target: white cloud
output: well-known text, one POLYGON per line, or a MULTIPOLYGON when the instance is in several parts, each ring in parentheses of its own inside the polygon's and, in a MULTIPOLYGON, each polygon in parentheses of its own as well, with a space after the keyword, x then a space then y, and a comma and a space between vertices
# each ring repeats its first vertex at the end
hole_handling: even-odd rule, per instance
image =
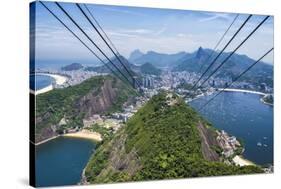
POLYGON ((109 34, 114 36, 127 37, 139 37, 144 35, 149 36, 156 36, 160 35, 166 31, 167 29, 167 27, 162 27, 161 29, 157 30, 152 30, 140 28, 132 29, 118 29, 113 31, 113 30, 106 32, 109 34))
POLYGON ((186 34, 180 33, 176 35, 179 37, 186 37, 186 34))
POLYGON ((230 15, 226 13, 212 13, 210 14, 206 14, 209 15, 205 18, 200 19, 199 22, 207 22, 215 20, 220 19, 228 20, 230 17, 230 15))
MULTIPOLYGON (((220 30, 225 31, 212 23, 206 23, 202 24, 197 22, 197 19, 190 21, 192 27, 189 25, 181 25, 177 27, 178 22, 173 20, 169 21, 166 18, 164 23, 160 21, 154 25, 144 23, 141 25, 130 25, 125 28, 116 28, 112 26, 106 26, 111 29, 104 28, 107 33, 120 52, 126 56, 130 54, 135 49, 139 49, 145 52, 151 50, 166 53, 175 53, 181 51, 191 52, 195 50, 200 46, 207 48, 213 48, 222 34, 220 30)), ((35 46, 39 49, 38 53, 43 57, 62 57, 64 56, 69 58, 86 57, 93 57, 83 45, 66 29, 62 26, 45 25, 41 24, 36 26, 36 38, 39 44, 35 46)), ((267 25, 263 25, 251 40, 245 44, 245 48, 241 48, 241 51, 251 57, 256 58, 265 50, 273 45, 273 27, 272 23, 267 25), (261 46, 265 48, 255 48, 258 46, 261 46)), ((232 20, 234 15, 233 14, 213 13, 212 14, 206 13, 203 18, 200 15, 200 22, 206 22, 218 19, 228 19, 228 21, 232 20)), ((253 23, 249 22, 247 25, 228 49, 233 49, 253 28, 257 23, 257 21, 253 23)), ((105 46, 94 31, 89 27, 84 27, 85 31, 91 36, 96 43, 106 50, 105 46)), ((221 45, 222 47, 226 41, 231 37, 244 18, 238 20, 225 38, 221 45)), ((76 29, 73 30, 88 44, 93 45, 76 29)), ((226 25, 221 24, 221 27, 228 27, 226 25)), ((129 12, 125 11, 124 13, 129 14, 129 12)))
POLYGON ((106 7, 102 8, 104 10, 114 12, 123 14, 127 14, 137 16, 144 16, 146 15, 139 12, 132 11, 116 8, 108 7, 104 8, 106 7))
POLYGON ((155 32, 155 35, 159 35, 163 33, 167 30, 167 27, 165 26, 163 27, 159 30, 155 32))
POLYGON ((112 36, 121 37, 125 37, 134 38, 139 37, 137 35, 129 34, 124 33, 120 32, 119 32, 110 31, 106 33, 112 36))
POLYGON ((140 49, 141 51, 146 52, 151 50, 162 53, 176 53, 182 51, 186 51, 191 52, 195 50, 201 45, 199 41, 198 41, 194 38, 190 38, 187 34, 186 37, 179 40, 179 38, 177 35, 171 36, 163 36, 159 35, 161 36, 139 36, 136 38, 128 38, 125 40, 116 40, 113 38, 112 40, 117 42, 115 44, 119 49, 120 53, 128 57, 131 52, 136 49, 140 49))
POLYGON ((140 28, 142 29, 133 29, 121 30, 120 32, 128 33, 143 34, 149 34, 153 32, 152 30, 144 29, 140 28))

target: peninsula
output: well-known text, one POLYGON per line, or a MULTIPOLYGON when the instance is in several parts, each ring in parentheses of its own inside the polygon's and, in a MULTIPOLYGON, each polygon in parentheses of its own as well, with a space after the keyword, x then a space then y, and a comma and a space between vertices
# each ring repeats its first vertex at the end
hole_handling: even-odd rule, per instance
MULTIPOLYGON (((238 166, 229 161, 229 157, 216 139, 219 135, 215 131, 215 129, 190 107, 185 104, 184 100, 174 94, 165 92, 160 92, 160 94, 154 96, 128 120, 125 126, 116 133, 111 140, 108 140, 98 147, 85 168, 83 179, 84 183, 103 183, 136 181, 140 181, 154 179, 194 177, 205 176, 231 175, 242 174, 262 173, 264 171, 258 166, 252 165, 242 166, 238 166)), ((229 140, 224 133, 221 140, 229 140)))

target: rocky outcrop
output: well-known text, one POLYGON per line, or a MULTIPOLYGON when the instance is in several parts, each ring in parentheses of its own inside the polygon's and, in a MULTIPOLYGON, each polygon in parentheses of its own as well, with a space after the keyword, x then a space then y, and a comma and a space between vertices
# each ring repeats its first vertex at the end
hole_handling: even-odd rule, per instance
POLYGON ((103 114, 113 110, 116 111, 122 108, 122 105, 127 102, 133 95, 125 84, 119 80, 110 76, 97 76, 87 80, 78 85, 61 89, 54 90, 49 93, 42 94, 37 97, 36 116, 36 132, 35 141, 37 143, 55 136, 62 133, 67 129, 76 129, 83 126, 83 119, 91 117, 94 114, 103 114))
POLYGON ((113 169, 113 171, 124 171, 126 172, 130 175, 134 175, 136 171, 140 169, 141 167, 141 163, 139 158, 137 154, 135 149, 134 149, 128 153, 126 153, 125 146, 126 136, 124 135, 122 135, 119 139, 114 141, 112 147, 109 157, 109 160, 111 165, 113 169))
POLYGON ((123 130, 115 135, 118 136, 112 140, 107 142, 103 144, 107 148, 100 148, 95 152, 95 156, 92 156, 82 175, 80 184, 87 184, 92 183, 91 181, 94 176, 95 180, 95 183, 104 183, 103 178, 109 178, 108 183, 113 178, 117 178, 122 180, 128 177, 132 177, 138 171, 142 168, 141 161, 134 147, 130 152, 126 152, 125 143, 127 139, 127 135, 123 132, 125 131, 123 130), (101 170, 99 171, 95 170, 97 169, 101 170), (94 162, 92 165, 92 160, 94 162), (93 168, 95 171, 93 173, 93 168))
POLYGON ((77 108, 80 112, 84 112, 85 114, 85 118, 90 118, 93 114, 102 113, 108 110, 114 103, 116 99, 117 91, 117 89, 112 86, 112 80, 105 80, 104 84, 101 88, 97 90, 93 90, 89 93, 81 98, 78 102, 77 104, 77 108))
POLYGON ((49 139, 55 137, 59 135, 56 131, 57 126, 55 125, 53 125, 49 127, 44 127, 44 128, 40 130, 40 134, 37 134, 35 138, 36 143, 38 143, 49 139))
POLYGON ((212 147, 217 146, 219 146, 218 142, 216 140, 215 135, 213 131, 213 130, 207 128, 199 121, 198 125, 197 123, 197 128, 199 132, 201 139, 201 147, 203 156, 206 160, 211 161, 219 161, 220 159, 219 154, 216 153, 212 148, 212 147))

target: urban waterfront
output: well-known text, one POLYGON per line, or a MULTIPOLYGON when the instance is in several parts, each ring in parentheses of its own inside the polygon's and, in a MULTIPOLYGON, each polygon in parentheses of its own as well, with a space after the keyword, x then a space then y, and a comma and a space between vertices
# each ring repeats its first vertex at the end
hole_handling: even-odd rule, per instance
MULTIPOLYGON (((224 130, 230 134, 235 136, 244 143, 245 150, 243 156, 247 159, 261 165, 273 164, 273 107, 265 104, 260 101, 261 96, 260 95, 237 92, 223 92, 203 109, 202 108, 201 114, 219 130, 224 130)), ((213 95, 204 96, 190 102, 190 105, 197 109, 199 108, 209 100, 213 95)))
POLYGON ((95 144, 93 141, 84 139, 65 137, 60 137, 42 144, 36 147, 36 185, 40 187, 41 186, 52 186, 71 185, 75 185, 80 182, 82 172, 95 148, 95 144))

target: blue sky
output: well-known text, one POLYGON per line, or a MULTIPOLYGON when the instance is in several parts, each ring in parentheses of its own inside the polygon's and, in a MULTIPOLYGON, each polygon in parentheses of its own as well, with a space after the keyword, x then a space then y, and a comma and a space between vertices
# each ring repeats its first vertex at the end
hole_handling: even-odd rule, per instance
MULTIPOLYGON (((181 51, 192 52, 196 50, 201 46, 204 48, 213 48, 236 15, 232 14, 211 12, 159 9, 115 6, 106 6, 89 4, 88 7, 118 49, 120 53, 126 57, 134 50, 138 49, 145 53, 151 50, 163 53, 176 53, 181 51)), ((43 7, 40 3, 37 3, 36 14, 36 60, 49 60, 60 61, 64 60, 84 62, 95 60, 92 54, 43 7)), ((250 57, 256 59, 273 46, 273 18, 271 17, 237 52, 240 54, 245 54, 250 57)), ((60 3, 69 13, 107 54, 111 57, 113 56, 84 17, 75 5, 70 3, 60 3)), ((265 16, 261 15, 254 15, 243 29, 243 30, 225 51, 232 51, 251 31, 265 16)), ((46 5, 56 14, 85 41, 87 41, 85 37, 79 31, 58 8, 53 2, 46 2, 46 5)), ((219 50, 234 33, 248 15, 240 14, 237 20, 219 47, 219 50)), ((273 54, 263 60, 271 63, 273 62, 273 54)), ((90 42, 87 42, 93 49, 90 42)))

